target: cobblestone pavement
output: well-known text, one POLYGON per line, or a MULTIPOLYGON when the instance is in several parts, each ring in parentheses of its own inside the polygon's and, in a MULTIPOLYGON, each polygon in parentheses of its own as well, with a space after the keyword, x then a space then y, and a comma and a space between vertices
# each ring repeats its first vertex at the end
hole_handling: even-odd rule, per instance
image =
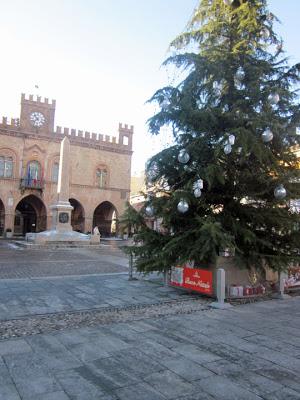
MULTIPOLYGON (((126 274, 70 276, 66 276, 0 280, 0 330, 7 324, 28 323, 32 329, 34 319, 44 318, 48 321, 61 315, 65 319, 59 329, 48 333, 35 334, 13 339, 0 340, 0 400, 220 400, 300 400, 300 297, 294 297, 287 300, 275 300, 237 306, 225 311, 208 309, 206 301, 197 299, 176 289, 163 287, 159 281, 136 280, 128 282, 126 274), (87 317, 84 324, 74 322, 72 315, 78 317, 81 313, 87 317), (106 309, 111 318, 102 318, 106 309), (88 324, 98 312, 99 318, 88 324)), ((57 259, 62 271, 73 255, 83 257, 80 249, 73 249, 64 260, 47 252, 41 254, 16 250, 13 255, 17 268, 19 260, 31 266, 30 256, 38 263, 39 258, 45 261, 57 259)), ((0 254, 3 262, 2 255, 10 250, 2 247, 0 254)), ((108 258, 117 254, 107 251, 108 258)), ((13 260, 7 253, 6 260, 13 260)))

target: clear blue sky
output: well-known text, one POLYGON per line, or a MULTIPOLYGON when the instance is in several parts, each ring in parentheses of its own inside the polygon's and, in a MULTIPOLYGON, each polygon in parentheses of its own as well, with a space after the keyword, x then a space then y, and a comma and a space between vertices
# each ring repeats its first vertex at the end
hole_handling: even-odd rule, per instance
MULTIPOLYGON (((52 0, 47 2, 39 0, 12 0, 1 2, 0 27, 1 56, 0 93, 0 115, 11 117, 19 116, 20 92, 33 93, 35 84, 40 85, 40 95, 57 99, 56 125, 88 130, 113 135, 117 133, 118 122, 133 124, 135 128, 133 167, 133 171, 141 170, 147 157, 156 150, 160 143, 159 139, 152 139, 147 133, 146 120, 153 114, 153 109, 145 105, 145 101, 160 87, 168 83, 168 73, 159 66, 166 57, 169 43, 178 34, 183 31, 198 0, 52 0)), ((283 23, 277 28, 285 41, 285 48, 293 63, 300 61, 300 50, 298 42, 298 29, 300 10, 300 0, 269 0, 270 10, 276 14, 283 23)))

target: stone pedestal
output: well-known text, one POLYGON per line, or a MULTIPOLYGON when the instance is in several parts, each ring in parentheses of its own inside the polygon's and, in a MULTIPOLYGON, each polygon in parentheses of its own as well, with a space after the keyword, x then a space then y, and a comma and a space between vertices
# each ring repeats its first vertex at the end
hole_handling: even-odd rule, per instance
POLYGON ((73 230, 71 224, 71 213, 73 209, 73 208, 69 202, 69 201, 65 202, 61 201, 54 205, 49 208, 51 209, 53 214, 52 219, 52 229, 56 230, 60 232, 68 232, 73 230))

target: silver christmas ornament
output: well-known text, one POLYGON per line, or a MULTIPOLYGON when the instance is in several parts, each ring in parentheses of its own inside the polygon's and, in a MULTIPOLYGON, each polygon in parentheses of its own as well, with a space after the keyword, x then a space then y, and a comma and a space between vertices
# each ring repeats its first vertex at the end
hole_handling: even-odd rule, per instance
POLYGON ((178 212, 182 213, 186 213, 189 209, 189 205, 186 200, 182 199, 181 199, 178 204, 177 207, 178 212))
POLYGON ((145 209, 145 212, 148 217, 153 217, 154 213, 154 209, 152 205, 148 205, 145 209))
POLYGON ((230 154, 232 150, 232 146, 230 144, 226 144, 224 147, 224 152, 226 155, 230 154))
POLYGON ((261 31, 261 35, 263 38, 263 39, 267 40, 270 36, 270 32, 268 28, 263 28, 261 31))
POLYGON ((277 93, 272 93, 268 96, 268 100, 271 105, 275 105, 279 102, 280 98, 279 94, 277 93))
POLYGON ((162 101, 161 106, 161 107, 164 111, 170 104, 170 103, 168 99, 166 98, 162 101))
POLYGON ((286 190, 282 184, 280 184, 280 185, 276 187, 274 191, 274 195, 276 199, 281 200, 285 198, 287 193, 286 190))
POLYGON ((180 150, 180 151, 178 155, 178 161, 183 164, 189 163, 187 162, 190 160, 190 156, 188 152, 184 149, 180 150))
POLYGON ((195 190, 194 188, 194 196, 197 198, 201 197, 201 195, 202 193, 200 188, 196 188, 195 190))
POLYGON ((237 153, 240 154, 242 153, 242 147, 238 147, 237 149, 237 153))
POLYGON ((193 188, 194 190, 199 189, 203 189, 203 180, 201 179, 199 179, 193 183, 193 188))
POLYGON ((241 82, 243 81, 245 77, 245 73, 242 67, 239 67, 235 75, 235 80, 240 83, 241 82))
POLYGON ((225 5, 227 6, 231 6, 234 0, 223 0, 225 5))
POLYGON ((228 141, 228 142, 230 145, 234 145, 235 141, 235 135, 231 134, 230 136, 229 134, 228 141))
POLYGON ((266 129, 262 134, 262 138, 263 142, 267 143, 271 141, 272 141, 273 138, 273 134, 271 130, 269 129, 271 128, 266 128, 266 129))

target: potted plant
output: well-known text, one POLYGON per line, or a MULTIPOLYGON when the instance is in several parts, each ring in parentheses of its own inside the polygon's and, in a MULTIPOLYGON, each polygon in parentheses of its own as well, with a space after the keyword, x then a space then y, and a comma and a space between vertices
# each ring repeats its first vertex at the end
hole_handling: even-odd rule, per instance
POLYGON ((6 238, 12 238, 12 229, 8 228, 6 230, 6 236, 5 234, 6 238))

